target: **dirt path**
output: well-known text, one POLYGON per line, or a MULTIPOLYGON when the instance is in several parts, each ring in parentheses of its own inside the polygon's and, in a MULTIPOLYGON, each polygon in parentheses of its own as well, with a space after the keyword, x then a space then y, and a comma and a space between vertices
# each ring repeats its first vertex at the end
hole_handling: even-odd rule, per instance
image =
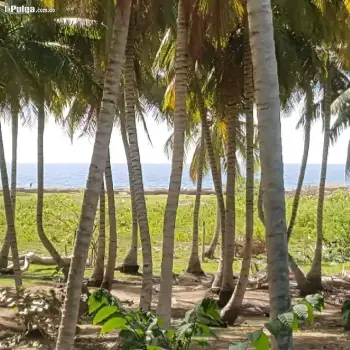
MULTIPOLYGON (((315 349, 350 349, 350 334, 344 333, 340 312, 340 305, 334 305, 334 293, 331 298, 326 298, 332 303, 326 304, 326 308, 321 314, 317 314, 315 322, 312 326, 303 326, 301 330, 294 334, 294 349, 300 350, 315 349)), ((260 308, 268 306, 268 290, 252 290, 247 292, 244 300, 245 306, 243 313, 238 320, 238 326, 221 329, 217 329, 217 339, 212 342, 213 348, 219 350, 226 350, 231 342, 245 340, 245 333, 261 328, 269 319, 263 315, 260 308)), ((194 280, 182 279, 173 287, 172 308, 172 316, 174 320, 182 318, 186 312, 194 307, 195 303, 207 295, 210 279, 194 280)), ((108 349, 116 340, 116 335, 112 333, 109 337, 97 338, 99 328, 91 325, 81 325, 78 336, 78 349, 90 349, 88 344, 94 344, 92 349, 108 349)), ((122 301, 129 303, 131 308, 137 308, 141 286, 138 278, 133 281, 119 281, 114 284, 112 294, 122 301)), ((0 340, 14 332, 22 332, 23 328, 19 326, 14 318, 15 314, 13 310, 0 307, 0 340)), ((158 298, 159 285, 155 284, 154 289, 152 307, 155 311, 158 298)), ((46 289, 51 288, 48 286, 33 287, 30 290, 46 289)), ((25 349, 17 346, 13 349, 25 349)), ((27 345, 26 349, 31 349, 27 345)))

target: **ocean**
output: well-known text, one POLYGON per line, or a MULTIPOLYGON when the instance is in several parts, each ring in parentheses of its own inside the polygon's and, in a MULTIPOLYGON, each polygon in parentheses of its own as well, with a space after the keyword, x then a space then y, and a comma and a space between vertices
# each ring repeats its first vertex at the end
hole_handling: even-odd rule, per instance
MULTIPOLYGON (((45 175, 44 184, 46 189, 81 189, 85 187, 89 165, 87 164, 45 164, 45 175)), ((171 167, 170 164, 142 164, 144 187, 146 190, 159 189, 168 189, 169 181, 171 167)), ((36 164, 18 164, 18 188, 36 188, 36 164)), ((114 184, 115 188, 121 188, 128 189, 129 185, 127 168, 127 164, 113 164, 112 167, 114 184)), ((327 183, 342 186, 346 185, 344 173, 345 165, 328 165, 327 178, 327 183)), ((300 165, 296 164, 285 164, 284 171, 285 188, 290 190, 296 188, 300 165)), ((304 182, 304 186, 309 186, 318 185, 319 181, 321 166, 316 164, 310 164, 307 168, 304 182)), ((182 189, 195 189, 195 184, 193 184, 189 176, 189 168, 187 165, 184 169, 182 183, 182 189)), ((203 189, 212 189, 213 187, 210 173, 204 178, 203 185, 203 189)), ((223 175, 223 181, 225 184, 225 175, 223 175)), ((10 163, 7 170, 10 171, 10 163)))

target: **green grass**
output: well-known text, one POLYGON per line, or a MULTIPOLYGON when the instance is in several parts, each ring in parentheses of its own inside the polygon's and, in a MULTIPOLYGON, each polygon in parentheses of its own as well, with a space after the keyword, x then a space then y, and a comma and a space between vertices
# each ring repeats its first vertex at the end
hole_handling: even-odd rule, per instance
MULTIPOLYGON (((45 194, 45 204, 44 215, 45 231, 57 249, 63 254, 71 254, 75 231, 77 227, 82 203, 82 193, 75 193, 61 194, 45 194)), ((324 225, 324 237, 328 240, 336 241, 336 248, 331 251, 324 251, 331 261, 333 256, 341 255, 335 252, 338 248, 343 249, 350 246, 350 193, 343 191, 337 191, 327 197, 325 202, 324 225)), ((317 196, 303 196, 300 203, 299 213, 290 246, 292 252, 306 269, 313 255, 316 226, 316 214, 317 196)), ((21 253, 32 252, 43 255, 48 255, 38 239, 35 220, 36 198, 35 194, 19 193, 17 198, 16 219, 16 225, 19 249, 21 253)), ((194 196, 182 195, 180 199, 176 223, 174 273, 180 273, 186 269, 191 247, 192 221, 194 196)), ((154 271, 157 276, 160 272, 163 216, 165 209, 166 195, 148 195, 147 200, 148 214, 153 251, 154 271)), ((128 250, 130 240, 131 224, 130 197, 125 195, 116 195, 116 201, 117 205, 118 263, 120 263, 128 250)), ((216 211, 216 199, 214 195, 204 195, 202 199, 200 218, 200 232, 204 221, 206 226, 206 243, 208 245, 215 229, 216 211)), ((236 213, 236 236, 243 236, 245 229, 245 213, 244 192, 240 190, 237 194, 236 213)), ((335 274, 340 272, 344 263, 349 267, 343 252, 338 264, 326 262, 324 266, 325 273, 335 274)), ((6 223, 2 198, 0 198, 0 241, 3 240, 6 229, 6 223)), ((264 229, 255 214, 255 238, 264 239, 264 229)), ((31 266, 28 275, 35 273, 49 275, 53 273, 53 269, 44 270, 39 266, 31 266)), ((216 272, 216 261, 210 261, 203 264, 204 270, 208 272, 216 272)), ((292 198, 287 198, 287 218, 291 207, 292 198)), ((239 262, 235 262, 235 267, 239 269, 239 262)), ((98 228, 98 213, 95 220, 98 228)), ((0 283, 5 283, 6 279, 1 279, 0 283)), ((141 250, 139 252, 141 262, 141 250)))

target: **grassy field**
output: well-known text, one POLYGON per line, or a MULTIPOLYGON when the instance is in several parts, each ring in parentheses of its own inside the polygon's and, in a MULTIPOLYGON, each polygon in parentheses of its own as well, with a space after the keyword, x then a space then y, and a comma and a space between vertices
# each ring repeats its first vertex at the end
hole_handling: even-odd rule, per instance
MULTIPOLYGON (((327 196, 325 203, 324 232, 325 240, 334 242, 325 245, 324 252, 324 273, 329 274, 337 274, 344 268, 350 268, 350 206, 350 194, 345 191, 337 191, 327 196)), ((59 251, 63 254, 71 254, 75 231, 78 223, 82 200, 82 193, 61 194, 45 194, 44 220, 46 233, 59 251)), ((301 265, 305 267, 310 264, 313 254, 315 238, 316 212, 317 197, 313 195, 303 196, 301 200, 298 218, 291 241, 291 250, 301 265)), ((36 195, 27 193, 18 193, 16 213, 17 219, 16 224, 19 248, 21 253, 32 252, 43 255, 48 255, 39 241, 36 229, 35 213, 36 209, 36 195)), ((176 227, 176 242, 174 268, 174 272, 178 273, 185 270, 190 252, 191 242, 194 196, 184 195, 180 198, 176 227)), ((163 217, 165 208, 166 195, 148 195, 147 200, 149 220, 153 251, 154 269, 156 276, 160 271, 162 234, 163 217)), ((119 264, 127 252, 130 241, 131 222, 130 197, 126 195, 116 195, 117 207, 118 260, 119 264)), ((204 221, 206 226, 206 243, 208 245, 215 229, 216 211, 216 200, 214 195, 204 195, 202 199, 200 218, 201 228, 204 221)), ((240 190, 237 194, 236 215, 236 233, 237 237, 243 237, 245 228, 245 213, 244 192, 240 190)), ((0 204, 0 243, 3 239, 6 229, 6 223, 2 198, 0 204)), ((260 241, 264 240, 264 230, 256 215, 255 220, 255 238, 260 241)), ((208 261, 203 264, 203 269, 207 272, 214 272, 216 268, 216 261, 208 261)), ((40 271, 45 274, 50 274, 53 269, 44 269, 39 266, 32 266, 29 272, 40 271)), ((287 201, 288 218, 292 202, 291 196, 287 201)), ((238 269, 240 262, 236 260, 234 268, 238 269)), ((98 227, 98 214, 95 221, 98 227)), ((139 253, 141 259, 141 249, 139 253)))

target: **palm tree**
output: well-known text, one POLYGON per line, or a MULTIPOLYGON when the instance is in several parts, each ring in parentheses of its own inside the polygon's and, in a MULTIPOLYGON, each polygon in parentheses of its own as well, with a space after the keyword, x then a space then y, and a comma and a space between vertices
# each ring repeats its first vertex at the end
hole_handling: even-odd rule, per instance
POLYGON ((327 76, 324 83, 324 138, 321 171, 319 188, 317 209, 316 242, 316 247, 313 262, 310 270, 306 277, 310 285, 314 289, 319 290, 323 289, 321 277, 322 261, 323 230, 323 215, 325 191, 325 185, 327 172, 328 156, 330 140, 330 130, 331 108, 331 70, 327 69, 327 76))
POLYGON ((126 123, 126 128, 128 135, 130 154, 132 177, 134 188, 136 207, 137 219, 140 231, 143 259, 143 276, 142 289, 140 297, 140 310, 149 311, 151 306, 152 296, 153 277, 152 254, 151 244, 146 204, 144 190, 142 172, 138 142, 136 125, 135 110, 137 100, 135 93, 135 78, 134 55, 134 44, 133 39, 135 27, 135 19, 136 9, 132 10, 131 20, 125 54, 125 86, 124 91, 125 95, 126 123))
POLYGON ((246 234, 242 265, 240 275, 233 294, 230 300, 221 312, 222 319, 231 324, 235 322, 241 307, 246 289, 248 284, 252 254, 252 250, 254 223, 254 125, 253 110, 254 94, 252 60, 249 42, 249 28, 247 12, 244 17, 244 43, 243 41, 244 50, 244 110, 246 118, 246 198, 246 234))
POLYGON ((74 345, 74 340, 79 307, 79 302, 81 294, 81 288, 84 275, 85 265, 92 236, 93 227, 103 176, 105 170, 108 153, 108 147, 111 135, 116 108, 122 65, 124 58, 130 16, 131 0, 119 0, 115 8, 115 14, 109 59, 107 67, 102 99, 100 113, 97 123, 97 130, 95 140, 93 153, 82 208, 82 212, 74 248, 74 252, 67 284, 66 296, 60 326, 59 333, 56 346, 56 350, 72 350, 74 345))
POLYGON ((101 285, 103 281, 104 273, 105 249, 106 244, 105 223, 105 190, 104 181, 102 184, 100 193, 99 206, 99 233, 97 239, 96 259, 92 277, 93 285, 97 287, 101 285))
POLYGON ((238 110, 236 101, 232 101, 232 105, 228 106, 227 131, 228 136, 227 149, 227 172, 226 193, 225 238, 222 249, 224 252, 223 278, 220 290, 219 299, 219 305, 223 306, 227 304, 232 294, 234 286, 233 279, 233 271, 232 267, 234 255, 235 229, 235 195, 236 173, 236 128, 238 110))
MULTIPOLYGON (((288 256, 287 233, 285 207, 282 152, 281 135, 279 89, 273 28, 271 4, 270 0, 247 0, 250 40, 254 73, 255 99, 257 107, 257 113, 259 128, 261 166, 264 176, 262 177, 264 193, 265 222, 267 234, 268 271, 271 314, 273 318, 289 309, 291 305, 289 289, 288 256)), ((278 349, 291 349, 292 334, 288 331, 280 333, 276 340, 278 349)))
MULTIPOLYGON (((129 251, 125 258, 124 258, 121 270, 124 273, 130 273, 134 274, 138 272, 139 269, 137 252, 138 246, 138 234, 137 211, 136 204, 135 193, 130 152, 128 137, 127 138, 126 123, 124 113, 124 111, 120 111, 120 127, 126 158, 128 170, 131 202, 132 224, 131 239, 131 243, 129 251)), ((125 103, 123 97, 123 103, 125 103)))
POLYGON ((309 151, 310 143, 311 125, 313 114, 313 107, 314 103, 313 98, 313 91, 312 86, 306 85, 306 106, 305 115, 304 138, 303 155, 296 189, 293 201, 291 215, 288 227, 288 240, 292 233, 295 224, 300 198, 302 188, 305 175, 309 151))
POLYGON ((108 259, 103 281, 101 287, 108 290, 111 290, 114 276, 114 272, 116 260, 117 248, 117 237, 116 218, 116 214, 114 192, 113 179, 110 158, 110 152, 108 151, 105 174, 106 187, 107 191, 108 208, 109 226, 109 240, 108 259))
POLYGON ((178 6, 176 51, 175 66, 176 75, 175 88, 176 98, 175 102, 173 154, 172 155, 172 166, 170 178, 169 189, 164 218, 163 229, 163 242, 160 289, 157 310, 157 315, 164 320, 164 325, 167 329, 170 325, 171 310, 173 267, 174 243, 174 233, 176 216, 181 186, 184 156, 185 131, 186 121, 186 111, 188 56, 188 14, 189 8, 187 0, 180 0, 178 6))
POLYGON ((7 237, 9 244, 11 248, 13 263, 14 276, 16 288, 18 292, 22 285, 22 278, 21 274, 19 258, 17 242, 15 224, 13 211, 10 192, 7 173, 5 157, 3 140, 2 136, 1 123, 0 124, 0 167, 2 184, 5 212, 7 224, 7 237))
POLYGON ((44 230, 43 221, 43 214, 44 182, 44 137, 45 115, 45 103, 43 97, 39 97, 40 101, 38 103, 38 124, 37 155, 38 159, 37 164, 37 176, 38 180, 37 197, 37 210, 36 215, 37 231, 41 242, 57 264, 59 268, 61 268, 66 280, 68 276, 68 267, 63 260, 51 242, 46 235, 44 230))
POLYGON ((197 174, 196 178, 197 184, 195 201, 193 215, 193 222, 192 245, 191 254, 186 272, 191 273, 197 275, 203 275, 204 273, 201 267, 199 256, 198 246, 199 242, 199 216, 201 196, 202 186, 203 172, 205 157, 205 143, 203 135, 201 135, 200 149, 199 152, 197 168, 197 174))

